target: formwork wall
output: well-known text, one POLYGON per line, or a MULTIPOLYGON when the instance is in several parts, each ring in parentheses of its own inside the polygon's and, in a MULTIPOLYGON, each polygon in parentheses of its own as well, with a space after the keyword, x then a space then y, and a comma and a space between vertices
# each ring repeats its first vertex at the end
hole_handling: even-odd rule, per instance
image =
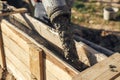
POLYGON ((30 39, 29 38, 29 36, 24 33, 23 33, 13 25, 5 20, 3 20, 1 24, 1 32, 2 36, 1 36, 3 43, 2 45, 1 43, 1 50, 4 52, 1 54, 4 54, 5 58, 5 61, 3 61, 4 59, 0 59, 2 60, 1 65, 5 65, 10 72, 14 75, 17 80, 30 80, 34 79, 41 80, 71 80, 73 76, 77 74, 78 72, 70 66, 56 57, 56 56, 49 54, 49 51, 45 50, 47 51, 44 50, 30 39), (6 62, 6 64, 2 64, 5 62, 6 62), (28 37, 26 37, 27 35, 28 37))

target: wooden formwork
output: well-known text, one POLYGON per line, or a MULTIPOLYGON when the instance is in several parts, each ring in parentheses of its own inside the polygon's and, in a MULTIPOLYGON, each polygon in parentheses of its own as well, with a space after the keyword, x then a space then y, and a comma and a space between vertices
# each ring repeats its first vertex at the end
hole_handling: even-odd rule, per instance
POLYGON ((34 41, 35 40, 29 37, 29 36, 22 32, 13 25, 6 21, 3 21, 1 25, 2 35, 4 52, 5 52, 5 57, 7 69, 9 69, 13 74, 16 78, 18 80, 29 80, 37 78, 39 80, 45 80, 45 79, 42 78, 46 78, 46 80, 54 80, 59 80, 63 78, 63 79, 68 80, 72 79, 72 75, 73 76, 79 72, 73 68, 69 65, 52 54, 52 52, 46 49, 41 45, 40 45, 34 41), (55 73, 58 72, 60 73, 55 73))
MULTIPOLYGON (((13 18, 12 22, 10 22, 7 20, 2 20, 1 25, 1 32, 0 41, 1 39, 0 48, 1 52, 0 53, 0 60, 1 58, 0 64, 7 68, 16 78, 18 80, 35 80, 33 79, 42 80, 72 80, 72 78, 80 74, 80 71, 79 71, 69 64, 63 59, 57 55, 62 50, 61 43, 60 41, 57 33, 53 32, 49 29, 48 30, 48 26, 29 16, 30 15, 26 15, 14 14, 16 15, 11 15, 12 20, 13 18), (38 34, 47 39, 48 40, 43 39, 42 40, 38 34), (16 21, 17 20, 19 21, 23 24, 18 24, 16 21), (59 51, 54 51, 54 49, 57 50, 59 51), (11 23, 15 23, 14 25, 11 23), (55 47, 51 47, 51 45, 53 46, 55 47), (52 50, 49 49, 52 48, 52 50)), ((104 54, 94 49, 82 42, 75 41, 78 54, 80 61, 82 62, 89 67, 90 67, 98 62, 99 62, 107 58, 104 54)))

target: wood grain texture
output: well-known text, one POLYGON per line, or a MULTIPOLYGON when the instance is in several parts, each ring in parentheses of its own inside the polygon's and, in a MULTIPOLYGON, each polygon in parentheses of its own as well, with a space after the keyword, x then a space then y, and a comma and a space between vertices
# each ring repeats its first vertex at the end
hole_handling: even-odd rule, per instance
POLYGON ((49 29, 50 27, 35 19, 27 14, 22 15, 18 14, 13 15, 15 14, 12 15, 10 16, 16 20, 20 20, 18 21, 20 22, 28 27, 28 28, 33 29, 39 33, 39 34, 45 38, 47 38, 47 40, 53 43, 62 49, 62 44, 58 35, 58 33, 53 31, 49 29))
POLYGON ((119 60, 120 62, 120 54, 119 53, 115 53, 115 54, 108 58, 102 61, 97 64, 96 63, 93 67, 89 68, 82 72, 80 74, 73 78, 73 80, 111 80, 112 76, 113 77, 120 72, 119 69, 120 65, 119 60), (114 66, 118 67, 118 70, 117 68, 118 72, 111 72, 110 65, 116 65, 114 66))
MULTIPOLYGON (((18 29, 16 27, 12 28, 13 24, 12 26, 9 22, 4 22, 6 23, 1 23, 2 28, 1 29, 3 34, 4 34, 10 38, 12 40, 25 51, 28 52, 29 52, 29 45, 27 45, 31 43, 31 41, 23 36, 18 32, 17 31, 18 29)), ((27 55, 29 55, 28 53, 27 55)))
POLYGON ((11 71, 14 76, 17 80, 26 80, 26 79, 23 75, 19 70, 19 69, 16 68, 11 61, 7 58, 6 57, 7 68, 10 72, 11 71), (16 74, 17 74, 17 75, 16 76, 16 74))
POLYGON ((44 59, 43 54, 43 53, 42 49, 41 49, 35 45, 34 44, 30 44, 30 69, 33 77, 31 78, 39 80, 44 80, 44 62, 43 57, 44 59))
MULTIPOLYGON (((24 77, 26 80, 30 80, 31 79, 31 73, 28 67, 26 66, 14 54, 12 54, 14 52, 10 51, 7 47, 4 47, 5 50, 6 58, 10 61, 11 61, 12 64, 11 65, 15 67, 16 70, 18 70, 22 74, 22 76, 24 76, 24 77)), ((14 76, 16 77, 18 74, 14 72, 13 70, 10 71, 14 72, 14 76)), ((21 77, 21 75, 19 77, 21 77)), ((9 65, 6 65, 9 66, 9 65)), ((8 63, 9 64, 9 63, 8 63)), ((11 68, 10 68, 11 69, 11 68)))
MULTIPOLYGON (((67 68, 66 71, 63 70, 57 66, 57 65, 46 59, 45 64, 46 62, 46 71, 49 71, 51 74, 52 72, 53 77, 54 75, 56 79, 57 77, 57 80, 71 80, 72 78, 72 76, 71 75, 67 73, 67 68)), ((46 72, 46 73, 47 73, 48 72, 46 72)), ((49 80, 49 79, 48 78, 48 80, 49 80)))
POLYGON ((6 47, 13 52, 11 53, 13 54, 23 63, 29 68, 31 67, 29 65, 30 63, 29 60, 30 62, 29 55, 25 55, 30 53, 28 53, 23 50, 9 38, 7 36, 3 35, 4 43, 4 47, 6 47))
MULTIPOLYGON (((0 26, 0 64, 2 68, 6 68, 6 63, 4 51, 3 45, 3 41, 1 29, 1 24, 0 26)), ((0 21, 1 21, 1 20, 0 19, 0 21)))

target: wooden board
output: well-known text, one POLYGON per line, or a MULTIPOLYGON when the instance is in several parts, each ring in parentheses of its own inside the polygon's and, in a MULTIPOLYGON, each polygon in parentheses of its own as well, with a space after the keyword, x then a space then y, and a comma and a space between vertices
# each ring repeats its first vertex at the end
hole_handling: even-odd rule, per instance
POLYGON ((3 34, 3 38, 4 46, 8 48, 8 49, 12 51, 12 55, 13 54, 25 65, 29 68, 30 68, 29 64, 30 64, 29 60, 30 62, 29 55, 29 54, 23 50, 13 41, 8 37, 7 36, 3 34))
MULTIPOLYGON (((46 59, 45 62, 47 66, 46 67, 46 74, 48 70, 51 74, 52 73, 53 76, 58 80, 71 80, 72 78, 73 77, 66 72, 53 63, 50 61, 46 59), (54 65, 54 66, 53 67, 53 65, 54 65)), ((49 80, 49 78, 47 79, 49 80)), ((67 72, 67 69, 66 70, 67 72)), ((49 75, 49 77, 50 77, 50 76, 49 75)))
MULTIPOLYGON (((22 75, 23 76, 24 76, 26 80, 30 80, 31 78, 31 74, 29 68, 28 68, 20 61, 19 60, 17 57, 12 54, 14 52, 12 52, 6 47, 4 47, 5 51, 6 57, 10 62, 11 60, 12 65, 16 67, 16 71, 17 69, 22 75)), ((16 77, 18 74, 13 75, 16 77)), ((21 76, 20 74, 19 78, 21 76)), ((13 70, 12 72, 14 72, 13 70)), ((11 69, 11 68, 10 67, 10 69, 11 69)))
POLYGON ((46 72, 45 75, 46 73, 45 80, 60 80, 54 76, 52 72, 51 74, 51 71, 46 70, 47 74, 46 72))
POLYGON ((14 76, 17 80, 26 80, 26 79, 23 75, 19 70, 19 69, 16 68, 10 60, 6 58, 7 68, 10 72, 11 71, 14 76), (16 76, 16 74, 17 74, 17 75, 16 76))
POLYGON ((47 38, 47 40, 53 43, 54 40, 54 45, 55 43, 58 47, 62 48, 62 44, 59 37, 57 32, 53 32, 53 31, 49 29, 50 27, 33 18, 27 14, 19 15, 21 14, 17 14, 9 16, 16 20, 17 19, 18 20, 29 28, 32 29, 36 30, 39 34, 45 38, 47 38))
POLYGON ((113 78, 117 75, 119 75, 120 76, 119 72, 120 74, 120 54, 119 53, 115 53, 115 54, 108 58, 102 61, 97 64, 96 63, 93 67, 89 68, 82 72, 80 74, 73 78, 73 80, 115 80, 113 78), (116 71, 112 71, 110 67, 111 65, 117 67, 113 69, 116 71))
POLYGON ((5 16, 7 16, 12 14, 21 13, 27 12, 27 9, 25 8, 21 8, 17 9, 13 9, 11 12, 0 13, 0 17, 5 16))
MULTIPOLYGON (((2 26, 2 33, 9 37, 11 40, 14 41, 19 47, 21 47, 24 51, 29 52, 29 45, 28 44, 31 44, 31 43, 29 39, 27 39, 26 38, 20 35, 21 34, 16 31, 17 31, 12 28, 10 26, 14 26, 10 24, 9 22, 1 23, 1 26, 2 26), (9 24, 9 25, 6 25, 6 24, 9 24), (7 23, 5 24, 5 23, 7 23)), ((29 55, 29 54, 25 54, 25 55, 29 55)))
MULTIPOLYGON (((114 55, 114 52, 108 49, 98 45, 83 38, 79 36, 75 35, 73 36, 79 43, 80 41, 88 45, 95 50, 99 52, 108 56, 112 55, 113 53, 114 55)), ((78 29, 80 30, 79 27, 78 29)), ((74 29, 73 28, 73 30, 74 30, 74 29)))
POLYGON ((2 68, 6 68, 6 64, 4 51, 3 45, 3 41, 1 29, 1 25, 0 27, 0 64, 2 68))
POLYGON ((43 80, 44 80, 44 62, 43 57, 44 59, 43 54, 43 53, 42 49, 38 48, 36 45, 32 44, 30 44, 30 70, 32 74, 32 79, 43 80))

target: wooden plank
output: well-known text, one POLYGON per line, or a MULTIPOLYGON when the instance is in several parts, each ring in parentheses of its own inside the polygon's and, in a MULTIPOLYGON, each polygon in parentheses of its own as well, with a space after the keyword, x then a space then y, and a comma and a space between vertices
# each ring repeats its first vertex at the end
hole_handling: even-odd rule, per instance
POLYGON ((25 0, 25 1, 28 5, 29 9, 28 9, 32 16, 34 16, 34 7, 31 2, 31 0, 25 0))
MULTIPOLYGON (((2 37, 1 26, 0 27, 0 64, 2 68, 6 68, 6 67, 5 54, 4 53, 3 42, 2 37)), ((1 20, 0 19, 0 21, 1 21, 1 20)))
MULTIPOLYGON (((89 41, 79 36, 75 35, 74 34, 74 38, 78 41, 80 41, 88 45, 92 48, 99 52, 100 52, 108 56, 112 55, 113 53, 114 55, 114 52, 103 47, 89 41)), ((77 28, 77 29, 81 30, 82 29, 77 28)), ((74 30, 74 29, 73 28, 73 30, 74 30)))
POLYGON ((33 79, 42 80, 44 80, 44 68, 43 55, 42 49, 41 49, 35 45, 34 44, 30 44, 30 67, 31 73, 33 77, 33 79))
POLYGON ((12 73, 16 79, 17 80, 26 80, 26 79, 23 75, 19 70, 19 69, 16 68, 11 61, 7 58, 6 59, 7 67, 8 71, 12 72, 12 73))
MULTIPOLYGON (((18 32, 16 31, 18 30, 13 30, 15 29, 10 27, 14 26, 9 23, 10 22, 5 21, 7 22, 2 22, 1 24, 2 28, 1 26, 2 33, 3 33, 7 36, 12 40, 24 50, 24 51, 29 52, 29 45, 27 45, 31 43, 31 41, 23 36, 18 32), (7 24, 8 24, 8 25, 7 26, 7 24)), ((28 53, 27 55, 29 55, 28 53)))
POLYGON ((120 76, 120 62, 118 61, 114 62, 113 64, 110 64, 114 66, 117 67, 113 69, 113 72, 112 69, 109 69, 107 70, 96 78, 96 80, 113 80, 118 76, 120 76), (114 72, 114 70, 115 70, 115 71, 114 72))
MULTIPOLYGON (((26 79, 24 80, 30 80, 31 78, 31 73, 28 67, 26 66, 20 61, 19 60, 17 57, 12 54, 14 52, 10 51, 7 47, 4 47, 6 56, 8 60, 9 59, 12 63, 14 67, 15 66, 18 70, 18 72, 19 70, 26 79)), ((17 75, 16 73, 15 77, 17 75)), ((12 72, 14 72, 13 70, 12 72)), ((19 75, 19 77, 20 77, 20 76, 19 75)))
POLYGON ((52 72, 51 74, 51 71, 46 70, 47 74, 46 72, 45 80, 58 80, 58 78, 56 78, 53 74, 52 72))
POLYGON ((0 13, 0 17, 3 16, 5 16, 18 13, 22 13, 27 12, 27 9, 25 8, 21 8, 17 9, 13 9, 11 12, 0 13))
POLYGON ((109 70, 109 65, 116 63, 114 62, 119 62, 120 60, 120 54, 119 53, 115 53, 115 54, 108 58, 102 61, 97 64, 96 64, 92 67, 89 68, 82 72, 78 75, 73 78, 73 80, 95 80, 98 76, 102 74, 107 70, 109 70))
MULTIPOLYGON (((4 46, 8 48, 8 49, 12 51, 12 55, 13 54, 25 65, 29 68, 31 67, 29 66, 30 62, 28 61, 30 61, 29 57, 29 53, 25 52, 22 48, 21 50, 21 47, 18 45, 12 40, 7 36, 4 34, 3 33, 3 38, 4 46)), ((5 27, 5 26, 4 25, 4 27, 5 27)), ((21 44, 21 46, 22 46, 22 45, 21 44)))
MULTIPOLYGON (((46 54, 46 59, 54 64, 60 68, 65 72, 71 76, 73 77, 74 76, 79 73, 78 72, 76 69, 75 69, 70 65, 65 62, 66 61, 61 60, 53 54, 48 50, 45 50, 44 48, 44 50, 46 54), (51 54, 48 54, 49 53, 51 54), (66 64, 67 64, 67 65, 66 66, 66 64)), ((50 70, 51 70, 51 69, 50 68, 50 70)), ((60 75, 61 75, 61 74, 60 73, 60 75)), ((66 77, 67 77, 67 76, 66 75, 66 77)))
MULTIPOLYGON (((71 80, 72 78, 73 77, 66 72, 57 66, 57 65, 46 59, 45 62, 47 66, 46 65, 46 70, 50 72, 50 74, 51 72, 53 76, 54 75, 57 79, 58 80, 71 80)), ((66 68, 66 70, 67 70, 67 69, 66 68)), ((47 72, 46 71, 46 73, 47 73, 47 72)))
POLYGON ((47 38, 47 40, 53 43, 58 46, 58 47, 62 49, 62 44, 59 37, 57 32, 55 32, 48 28, 50 28, 50 27, 37 20, 33 18, 27 14, 23 15, 18 14, 14 15, 14 14, 9 17, 11 17, 16 20, 22 23, 28 27, 32 29, 33 29, 39 33, 42 37, 47 38))

